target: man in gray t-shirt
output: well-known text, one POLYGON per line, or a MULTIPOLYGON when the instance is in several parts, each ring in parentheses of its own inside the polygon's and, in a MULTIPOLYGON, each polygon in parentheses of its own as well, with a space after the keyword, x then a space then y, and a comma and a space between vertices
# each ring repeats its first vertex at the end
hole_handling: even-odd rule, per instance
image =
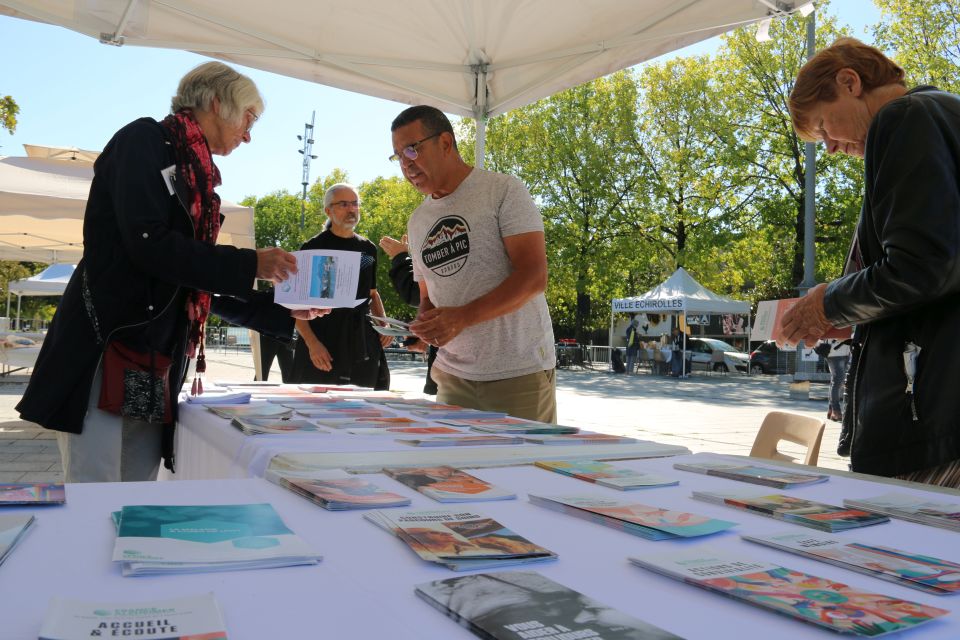
POLYGON ((507 411, 510 415, 549 422, 556 422, 554 338, 544 292, 548 278, 542 218, 526 187, 517 178, 470 167, 460 157, 451 125, 445 115, 432 107, 420 106, 404 110, 391 126, 395 160, 399 160, 404 175, 426 198, 408 221, 409 247, 421 301, 418 317, 410 328, 422 340, 440 347, 432 373, 438 385, 437 401, 487 410, 507 411))

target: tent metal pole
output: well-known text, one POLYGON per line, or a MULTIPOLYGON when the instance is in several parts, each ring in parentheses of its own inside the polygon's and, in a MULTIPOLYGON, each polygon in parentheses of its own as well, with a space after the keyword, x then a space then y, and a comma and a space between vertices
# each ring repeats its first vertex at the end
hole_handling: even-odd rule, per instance
POLYGON ((20 319, 21 311, 21 302, 22 296, 18 294, 18 302, 17 309, 16 326, 15 331, 20 331, 21 327, 21 317, 20 319))

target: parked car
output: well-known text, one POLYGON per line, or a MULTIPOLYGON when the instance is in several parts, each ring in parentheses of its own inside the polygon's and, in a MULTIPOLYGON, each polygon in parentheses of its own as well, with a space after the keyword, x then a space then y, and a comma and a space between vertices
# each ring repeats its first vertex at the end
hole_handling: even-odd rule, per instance
POLYGON ((687 338, 687 350, 691 353, 692 369, 703 369, 715 371, 736 371, 747 372, 749 364, 749 358, 748 354, 741 352, 731 345, 719 339, 707 338, 687 338), (715 353, 722 354, 722 356, 714 356, 715 353))
MULTIPOLYGON (((750 355, 750 369, 753 374, 796 374, 798 352, 796 348, 780 349, 774 340, 769 340, 758 346, 750 355)), ((825 359, 814 356, 817 360, 801 361, 800 370, 808 373, 827 373, 828 369, 825 359)))

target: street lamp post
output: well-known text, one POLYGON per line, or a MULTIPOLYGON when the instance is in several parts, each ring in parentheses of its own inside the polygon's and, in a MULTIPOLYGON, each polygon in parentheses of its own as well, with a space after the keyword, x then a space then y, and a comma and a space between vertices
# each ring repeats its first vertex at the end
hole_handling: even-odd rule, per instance
POLYGON ((311 155, 312 147, 314 140, 312 136, 315 122, 315 111, 313 111, 310 124, 306 124, 303 136, 298 135, 297 139, 303 141, 303 148, 298 152, 303 155, 302 168, 302 188, 301 209, 300 228, 303 229, 305 224, 305 204, 307 189, 309 182, 309 173, 310 161, 318 157, 315 155, 311 155))

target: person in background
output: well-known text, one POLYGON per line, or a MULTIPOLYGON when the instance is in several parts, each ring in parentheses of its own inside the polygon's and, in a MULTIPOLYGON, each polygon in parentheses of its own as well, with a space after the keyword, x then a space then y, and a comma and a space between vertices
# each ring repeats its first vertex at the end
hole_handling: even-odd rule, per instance
POLYGON ((843 389, 850 357, 850 348, 847 342, 834 339, 826 341, 829 347, 826 357, 828 369, 830 373, 830 396, 827 419, 838 422, 842 421, 844 406, 843 389))
POLYGON ((801 68, 789 101, 793 126, 803 140, 823 142, 828 152, 858 156, 864 159, 864 195, 860 216, 842 276, 829 283, 816 285, 783 316, 784 342, 812 344, 832 327, 855 326, 840 450, 848 446, 854 471, 958 488, 960 484, 960 402, 951 373, 960 355, 955 333, 960 323, 960 158, 960 97, 929 86, 906 88, 904 70, 878 50, 851 38, 841 38, 815 55, 801 68))
MULTIPOLYGON (((67 287, 50 326, 28 386, 17 408, 22 418, 57 432, 66 483, 156 480, 161 460, 174 471, 173 438, 177 415, 177 401, 190 359, 196 358, 196 372, 204 372, 204 324, 209 312, 277 338, 290 338, 294 322, 290 311, 272 303, 272 296, 251 290, 255 278, 278 282, 297 270, 294 256, 277 248, 253 250, 215 244, 222 220, 216 188, 221 180, 212 155, 227 155, 251 138, 251 129, 265 107, 253 81, 224 64, 210 61, 185 74, 172 101, 170 114, 160 122, 144 117, 121 128, 98 156, 85 212, 83 255, 67 287)), ((315 318, 321 311, 309 310, 292 314, 301 318, 315 318)))
POLYGON ((671 334, 670 343, 672 355, 670 360, 671 370, 670 376, 679 378, 685 376, 684 367, 684 360, 685 354, 684 350, 685 342, 685 335, 678 327, 673 327, 671 334))
POLYGON ((426 197, 407 222, 415 279, 420 285, 420 309, 410 328, 416 336, 440 348, 431 374, 438 384, 437 401, 485 410, 502 411, 518 417, 548 422, 556 422, 555 374, 556 360, 552 325, 544 293, 547 282, 547 265, 542 216, 525 186, 516 178, 471 167, 460 158, 451 124, 442 111, 423 105, 405 109, 391 124, 393 151, 392 159, 399 162, 405 178, 426 197))
MULTIPOLYGON (((389 273, 393 286, 403 301, 412 306, 418 307, 420 302, 420 290, 418 284, 414 281, 412 260, 409 254, 407 234, 403 234, 401 241, 386 235, 381 238, 379 245, 390 258, 391 262, 389 273)), ((437 395, 437 386, 431 375, 431 371, 438 349, 432 345, 428 345, 419 338, 415 338, 415 342, 405 345, 408 350, 419 352, 426 350, 428 368, 423 393, 430 395, 437 395)))
POLYGON ((640 342, 638 333, 639 321, 635 315, 628 326, 626 333, 626 375, 633 375, 640 348, 640 342))
POLYGON ((389 389, 389 371, 383 348, 391 343, 392 338, 376 333, 367 314, 383 317, 384 313, 376 282, 377 253, 375 244, 354 231, 360 219, 360 201, 357 189, 347 183, 339 183, 327 188, 324 197, 324 210, 328 218, 324 231, 302 245, 301 250, 326 249, 361 253, 359 279, 356 297, 367 299, 355 308, 337 308, 327 315, 310 321, 297 320, 297 329, 299 333, 294 354, 293 379, 298 383, 350 384, 377 389, 389 389))

